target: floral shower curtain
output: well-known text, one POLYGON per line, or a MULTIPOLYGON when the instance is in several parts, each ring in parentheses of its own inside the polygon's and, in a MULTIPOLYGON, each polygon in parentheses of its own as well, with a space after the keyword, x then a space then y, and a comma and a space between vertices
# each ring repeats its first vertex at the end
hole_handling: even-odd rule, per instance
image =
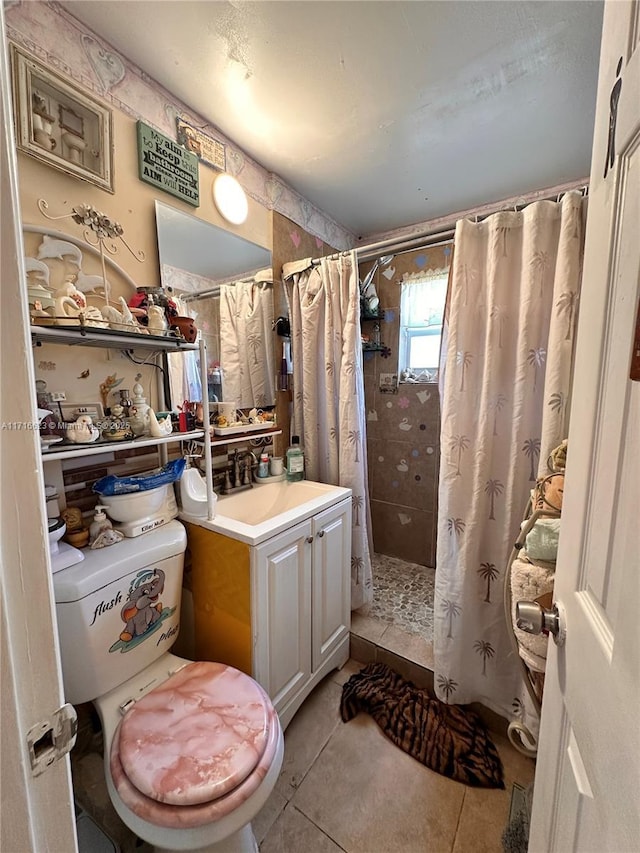
POLYGON ((359 321, 360 303, 357 262, 353 254, 335 259, 322 259, 319 266, 312 266, 311 260, 286 264, 283 270, 291 314, 294 394, 293 433, 300 435, 305 457, 307 479, 352 488, 351 608, 356 609, 373 600, 366 442, 362 350, 359 321))
POLYGON ((503 574, 536 476, 548 473, 546 463, 549 452, 566 437, 572 355, 583 251, 583 198, 578 192, 566 194, 560 203, 540 200, 519 212, 500 212, 477 224, 465 219, 457 222, 447 325, 443 339, 441 383, 442 406, 438 530, 434 616, 435 687, 440 699, 453 703, 481 702, 506 717, 523 714, 523 683, 518 661, 510 645, 503 603, 503 574))
POLYGON ((220 363, 223 375, 223 392, 226 401, 235 401, 238 407, 270 406, 275 404, 275 372, 272 347, 273 295, 270 286, 263 282, 238 282, 232 285, 220 285, 220 363))

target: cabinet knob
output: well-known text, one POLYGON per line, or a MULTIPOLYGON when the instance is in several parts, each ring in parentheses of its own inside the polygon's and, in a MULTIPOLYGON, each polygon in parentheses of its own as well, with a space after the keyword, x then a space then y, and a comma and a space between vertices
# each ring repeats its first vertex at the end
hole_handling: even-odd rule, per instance
POLYGON ((317 536, 320 538, 321 538, 325 535, 325 531, 323 530, 322 530, 318 532, 317 536))
POLYGON ((314 538, 313 536, 309 536, 306 538, 306 542, 308 543, 312 543, 314 538))

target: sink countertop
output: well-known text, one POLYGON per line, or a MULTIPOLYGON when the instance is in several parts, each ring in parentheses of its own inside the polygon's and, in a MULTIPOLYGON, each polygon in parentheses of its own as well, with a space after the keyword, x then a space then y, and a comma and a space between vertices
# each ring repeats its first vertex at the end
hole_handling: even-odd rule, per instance
POLYGON ((277 483, 257 484, 251 489, 234 494, 218 497, 213 521, 181 512, 178 516, 181 520, 230 537, 253 546, 257 545, 341 501, 351 497, 352 489, 303 480, 294 483, 282 482, 277 483))

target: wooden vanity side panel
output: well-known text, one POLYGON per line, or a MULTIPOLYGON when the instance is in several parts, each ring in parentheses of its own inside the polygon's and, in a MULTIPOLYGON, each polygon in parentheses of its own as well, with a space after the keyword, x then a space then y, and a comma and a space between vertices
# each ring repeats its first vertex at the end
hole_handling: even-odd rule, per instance
POLYGON ((252 646, 250 566, 250 546, 199 526, 187 523, 188 547, 191 553, 192 584, 196 659, 216 661, 233 666, 249 675, 252 675, 252 646))

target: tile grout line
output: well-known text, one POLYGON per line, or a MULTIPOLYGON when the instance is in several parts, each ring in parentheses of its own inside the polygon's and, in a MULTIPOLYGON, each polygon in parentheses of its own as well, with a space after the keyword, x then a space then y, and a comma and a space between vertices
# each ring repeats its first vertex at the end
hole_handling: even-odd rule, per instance
POLYGON ((349 851, 344 848, 330 835, 323 829, 299 807, 296 804, 290 803, 292 808, 293 808, 314 826, 322 835, 330 840, 338 849, 344 853, 349 853, 349 851))
POLYGON ((456 842, 458 834, 460 827, 462 815, 463 810, 467 792, 465 787, 463 791, 463 795, 460 807, 460 809, 452 842, 451 853, 455 850, 456 842))

